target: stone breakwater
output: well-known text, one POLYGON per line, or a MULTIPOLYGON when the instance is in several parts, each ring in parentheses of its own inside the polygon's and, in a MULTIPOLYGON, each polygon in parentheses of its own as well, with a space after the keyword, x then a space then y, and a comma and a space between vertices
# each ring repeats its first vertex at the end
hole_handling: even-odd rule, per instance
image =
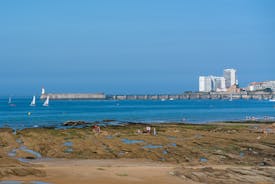
POLYGON ((106 95, 103 93, 89 93, 91 94, 71 93, 66 94, 48 93, 50 94, 45 94, 41 95, 40 99, 46 99, 48 95, 50 99, 53 100, 74 100, 72 99, 79 100, 86 100, 90 99, 95 100, 104 100, 106 99, 106 95))
POLYGON ((47 95, 48 96, 53 100, 89 100, 87 99, 94 100, 179 100, 202 99, 247 99, 266 100, 275 98, 275 92, 269 92, 258 91, 254 92, 242 92, 238 93, 220 92, 186 92, 182 94, 151 94, 129 95, 124 94, 120 95, 105 95, 104 93, 76 94, 72 93, 66 94, 57 94, 53 93, 45 94, 41 95, 40 99, 46 99, 47 95))

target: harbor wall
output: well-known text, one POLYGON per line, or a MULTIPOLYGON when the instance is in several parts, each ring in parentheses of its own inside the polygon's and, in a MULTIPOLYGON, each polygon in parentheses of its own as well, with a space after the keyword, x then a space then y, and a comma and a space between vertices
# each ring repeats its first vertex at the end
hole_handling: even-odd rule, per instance
POLYGON ((104 100, 106 99, 106 95, 103 93, 99 93, 83 94, 76 94, 74 93, 62 94, 48 93, 50 94, 45 94, 41 95, 40 99, 46 99, 48 95, 50 99, 53 100, 83 100, 81 99, 85 100, 87 99, 96 100, 104 100))
POLYGON ((51 100, 85 100, 89 99, 94 100, 179 100, 183 99, 187 100, 192 99, 232 99, 249 99, 266 100, 270 99, 275 98, 275 92, 242 92, 238 93, 218 92, 186 92, 182 94, 157 94, 135 95, 106 95, 103 93, 80 94, 57 94, 53 93, 45 94, 41 95, 40 99, 44 99, 48 96, 49 96, 51 100))

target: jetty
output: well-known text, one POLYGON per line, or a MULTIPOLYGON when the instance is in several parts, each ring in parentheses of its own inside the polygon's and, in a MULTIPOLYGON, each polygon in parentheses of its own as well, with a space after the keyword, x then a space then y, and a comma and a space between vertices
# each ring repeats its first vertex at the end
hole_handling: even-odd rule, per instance
POLYGON ((225 100, 230 99, 234 100, 239 99, 243 99, 250 100, 248 99, 263 100, 275 99, 275 92, 254 91, 252 92, 245 91, 237 93, 221 92, 185 92, 181 94, 109 94, 107 95, 103 93, 84 93, 86 94, 78 93, 45 93, 40 96, 40 99, 46 99, 48 95, 51 100, 163 100, 161 101, 168 100, 183 100, 202 99, 200 100, 206 99, 210 99, 219 100, 217 99, 225 100))
POLYGON ((104 100, 106 99, 106 95, 103 93, 70 93, 45 93, 40 96, 40 99, 46 99, 48 97, 52 100, 104 100))

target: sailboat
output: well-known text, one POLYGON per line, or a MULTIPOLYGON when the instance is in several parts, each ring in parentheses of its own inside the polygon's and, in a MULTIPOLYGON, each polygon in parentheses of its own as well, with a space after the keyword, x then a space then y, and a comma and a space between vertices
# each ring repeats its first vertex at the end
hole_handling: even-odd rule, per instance
POLYGON ((34 95, 33 98, 30 104, 30 106, 35 106, 36 104, 36 97, 34 95))
POLYGON ((9 106, 13 106, 12 107, 16 106, 16 104, 12 103, 12 100, 10 96, 8 102, 9 106))
POLYGON ((233 99, 233 95, 231 93, 229 101, 232 101, 233 99))
POLYGON ((49 106, 49 97, 48 95, 43 105, 44 106, 49 106))

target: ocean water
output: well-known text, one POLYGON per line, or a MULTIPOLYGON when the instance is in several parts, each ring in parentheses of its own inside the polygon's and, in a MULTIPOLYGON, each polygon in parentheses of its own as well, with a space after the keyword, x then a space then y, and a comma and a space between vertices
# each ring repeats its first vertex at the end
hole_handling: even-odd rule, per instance
POLYGON ((33 107, 29 106, 31 98, 12 98, 12 105, 7 102, 8 98, 0 98, 0 127, 4 127, 7 126, 18 129, 29 127, 52 126, 60 126, 63 122, 71 120, 81 120, 90 122, 111 119, 120 122, 128 121, 139 122, 179 122, 202 123, 217 121, 245 120, 248 117, 253 117, 256 119, 262 119, 266 118, 275 120, 275 104, 274 102, 255 100, 235 100, 231 101, 225 100, 190 100, 158 101, 149 100, 147 101, 126 101, 108 100, 96 101, 92 100, 78 101, 72 100, 70 101, 66 100, 50 101, 50 105, 46 107, 41 106, 44 102, 37 100, 37 105, 33 107))

